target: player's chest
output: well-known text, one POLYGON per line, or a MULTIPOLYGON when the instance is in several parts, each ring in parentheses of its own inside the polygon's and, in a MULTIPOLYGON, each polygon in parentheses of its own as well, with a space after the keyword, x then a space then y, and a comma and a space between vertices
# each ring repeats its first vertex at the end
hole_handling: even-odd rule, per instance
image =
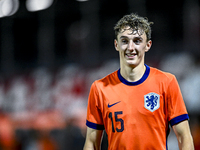
POLYGON ((129 87, 114 88, 110 89, 108 93, 101 93, 104 95, 102 95, 104 102, 103 107, 103 111, 104 115, 105 115, 110 112, 123 112, 124 115, 134 115, 132 116, 139 115, 155 115, 155 112, 164 113, 165 99, 163 95, 164 91, 161 89, 157 87, 146 86, 144 87, 140 86, 142 87, 133 87, 127 88, 129 87))

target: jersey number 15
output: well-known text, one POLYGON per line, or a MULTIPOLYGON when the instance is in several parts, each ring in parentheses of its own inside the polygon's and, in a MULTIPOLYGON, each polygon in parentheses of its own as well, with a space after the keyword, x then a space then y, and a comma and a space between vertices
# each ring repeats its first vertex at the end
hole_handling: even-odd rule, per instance
POLYGON ((111 119, 112 127, 112 132, 118 131, 116 132, 122 132, 124 129, 124 120, 123 119, 118 117, 118 115, 120 115, 124 113, 121 111, 116 111, 118 112, 114 112, 114 116, 116 124, 117 122, 121 123, 121 128, 117 128, 117 126, 115 130, 114 124, 113 115, 111 111, 109 114, 109 118, 111 119))

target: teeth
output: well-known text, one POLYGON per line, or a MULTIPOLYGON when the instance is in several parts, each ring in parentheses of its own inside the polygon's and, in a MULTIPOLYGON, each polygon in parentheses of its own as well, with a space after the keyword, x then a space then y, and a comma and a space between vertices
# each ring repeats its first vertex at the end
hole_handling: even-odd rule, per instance
POLYGON ((125 54, 128 56, 134 56, 136 54, 125 54))

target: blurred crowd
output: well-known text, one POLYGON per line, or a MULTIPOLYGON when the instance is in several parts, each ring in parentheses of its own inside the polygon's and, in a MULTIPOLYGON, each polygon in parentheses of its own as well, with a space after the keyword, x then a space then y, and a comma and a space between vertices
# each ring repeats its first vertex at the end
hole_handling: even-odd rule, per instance
MULTIPOLYGON (((0 81, 0 149, 5 150, 81 150, 83 146, 85 139, 86 126, 85 124, 87 104, 87 99, 92 82, 97 79, 101 78, 119 68, 119 64, 118 60, 111 60, 97 67, 91 68, 85 68, 75 64, 69 64, 58 69, 53 70, 43 67, 38 67, 37 69, 27 72, 18 74, 8 77, 1 76, 0 81)), ((167 71, 175 74, 179 82, 190 118, 190 124, 196 150, 200 150, 200 99, 200 61, 193 56, 186 53, 172 53, 164 57, 160 63, 155 66, 164 71, 167 71)), ((175 135, 171 133, 168 140, 169 149, 176 150, 178 146, 174 139, 175 135)), ((102 149, 107 149, 106 134, 103 142, 102 149)), ((151 65, 151 63, 146 65, 151 65)))
POLYGON ((70 64, 54 70, 42 67, 36 69, 31 71, 18 74, 17 73, 10 77, 1 77, 0 82, 0 149, 5 150, 73 150, 77 150, 82 149, 84 144, 86 127, 85 123, 86 119, 87 99, 92 82, 119 68, 117 61, 110 61, 101 66, 93 68, 83 68, 76 64, 70 64))

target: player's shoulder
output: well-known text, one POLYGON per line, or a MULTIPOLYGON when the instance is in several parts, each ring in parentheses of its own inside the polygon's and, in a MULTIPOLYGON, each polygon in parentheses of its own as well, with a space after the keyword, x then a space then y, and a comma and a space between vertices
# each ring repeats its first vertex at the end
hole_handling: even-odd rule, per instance
POLYGON ((152 75, 156 78, 162 80, 166 80, 170 81, 174 79, 175 77, 175 75, 171 73, 163 71, 157 68, 151 67, 150 68, 151 75, 152 75))
POLYGON ((94 84, 98 85, 102 85, 105 86, 109 84, 111 84, 117 81, 118 79, 117 72, 118 70, 115 71, 107 75, 100 79, 94 81, 94 84))

